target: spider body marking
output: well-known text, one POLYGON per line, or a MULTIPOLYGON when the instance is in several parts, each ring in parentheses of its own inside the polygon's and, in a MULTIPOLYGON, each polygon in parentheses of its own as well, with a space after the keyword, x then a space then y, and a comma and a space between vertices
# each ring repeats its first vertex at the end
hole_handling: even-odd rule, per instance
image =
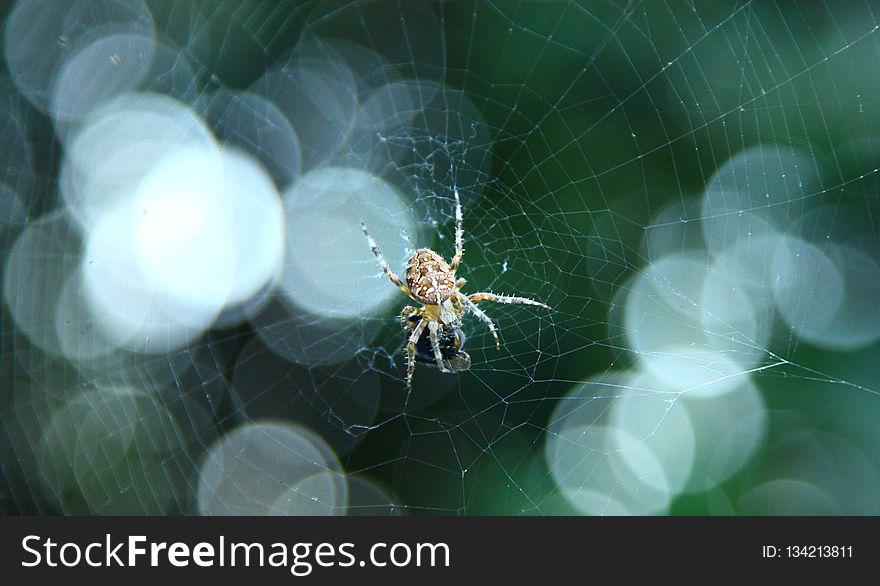
POLYGON ((421 248, 414 251, 408 259, 406 270, 406 283, 415 300, 425 305, 441 305, 455 293, 455 272, 441 255, 428 248, 421 248))
POLYGON ((469 355, 461 349, 466 339, 462 331, 462 316, 469 311, 485 324, 495 339, 496 349, 500 349, 500 341, 494 323, 475 303, 488 301, 506 304, 528 305, 551 309, 546 304, 525 297, 498 295, 488 292, 479 292, 468 295, 460 292, 467 280, 455 277, 463 256, 463 218, 458 190, 455 188, 455 253, 450 263, 430 248, 420 248, 411 253, 407 262, 404 282, 391 269, 364 222, 361 222, 361 228, 373 253, 387 278, 413 300, 422 305, 418 308, 407 305, 401 314, 401 324, 407 334, 407 388, 411 387, 416 362, 435 365, 442 372, 459 372, 470 368, 471 362, 469 355))

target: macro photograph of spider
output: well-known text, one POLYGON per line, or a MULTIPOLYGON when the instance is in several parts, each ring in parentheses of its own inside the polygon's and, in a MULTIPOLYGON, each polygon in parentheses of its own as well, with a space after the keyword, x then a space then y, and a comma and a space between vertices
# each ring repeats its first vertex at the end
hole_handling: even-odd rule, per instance
POLYGON ((389 586, 437 571, 436 581, 465 582, 488 572, 498 582, 588 580, 646 570, 654 577, 741 566, 751 559, 762 576, 773 557, 836 557, 834 574, 857 576, 851 561, 872 569, 873 537, 856 518, 880 513, 880 0, 825 1, 379 0, 4 0, 0 12, 0 538, 0 565, 7 584, 30 584, 41 569, 151 566, 153 574, 214 566, 218 573, 338 581, 359 572, 389 586), (749 521, 758 516, 800 516, 787 539, 783 520, 749 521), (607 517, 688 516, 676 523, 607 517), (60 516, 87 516, 72 533, 60 516))
POLYGON ((373 253, 387 278, 405 294, 421 306, 405 306, 400 315, 400 322, 407 335, 406 349, 407 359, 406 387, 411 388, 416 362, 434 366, 444 373, 455 373, 468 370, 471 365, 471 358, 463 349, 466 337, 462 330, 464 316, 468 311, 485 324, 494 338, 497 351, 502 346, 494 321, 476 305, 484 301, 514 305, 527 305, 551 310, 545 303, 524 297, 481 292, 466 294, 461 291, 467 280, 456 275, 463 261, 463 216, 458 190, 455 188, 455 251, 451 262, 430 248, 418 248, 409 255, 405 271, 406 283, 392 270, 365 223, 361 221, 361 228, 373 253))

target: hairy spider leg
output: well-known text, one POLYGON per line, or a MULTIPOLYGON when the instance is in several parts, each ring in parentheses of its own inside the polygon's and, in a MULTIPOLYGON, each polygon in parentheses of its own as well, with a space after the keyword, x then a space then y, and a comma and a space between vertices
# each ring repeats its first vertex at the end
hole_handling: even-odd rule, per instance
POLYGON ((454 191, 456 205, 455 214, 456 223, 455 236, 455 254, 451 262, 450 267, 454 273, 457 270, 461 262, 464 250, 463 247, 463 218, 458 190, 457 187, 454 191))
POLYGON ((450 368, 446 366, 446 362, 442 355, 439 343, 438 333, 439 327, 439 323, 434 320, 429 320, 428 325, 429 335, 438 369, 442 372, 447 373, 453 372, 450 368))
POLYGON ((540 307, 548 310, 552 309, 548 305, 528 298, 514 296, 498 295, 487 292, 476 292, 468 295, 469 300, 474 303, 485 301, 494 302, 503 304, 524 305, 528 305, 540 307))
POLYGON ((390 268, 387 261, 381 251, 378 245, 371 235, 365 223, 361 220, 361 228, 368 241, 370 247, 372 251, 382 268, 384 273, 394 285, 395 285, 409 297, 414 299, 408 288, 394 272, 390 268))
POLYGON ((411 389, 414 372, 416 363, 415 359, 416 345, 425 328, 429 323, 433 323, 423 317, 413 329, 408 339, 406 347, 407 357, 407 376, 406 383, 407 389, 411 389))
POLYGON ((418 309, 412 306, 405 306, 401 312, 400 317, 401 326, 405 329, 410 329, 409 324, 409 315, 416 315, 423 316, 424 312, 420 309, 418 309))
POLYGON ((456 291, 456 295, 459 300, 463 302, 466 307, 470 311, 487 326, 495 339, 496 345, 496 349, 500 351, 500 340, 493 321, 481 310, 465 295, 456 291))

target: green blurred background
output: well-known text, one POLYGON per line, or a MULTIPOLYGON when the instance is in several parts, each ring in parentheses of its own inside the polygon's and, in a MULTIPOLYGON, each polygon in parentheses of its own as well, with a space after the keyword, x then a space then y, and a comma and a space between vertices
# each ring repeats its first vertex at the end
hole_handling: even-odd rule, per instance
MULTIPOLYGON (((93 382, 88 375, 39 356, 4 305, 0 399, 0 510, 6 513, 74 513, 188 514, 197 512, 206 454, 233 429, 270 419, 302 424, 329 442, 345 476, 380 488, 388 502, 365 504, 367 511, 409 514, 877 514, 880 510, 880 331, 846 343, 850 322, 871 328, 880 315, 878 169, 880 165, 880 16, 875 2, 631 2, 583 1, 289 2, 147 1, 157 31, 189 61, 195 74, 182 102, 193 104, 210 91, 247 89, 307 43, 319 54, 327 41, 349 41, 387 60, 369 83, 396 78, 443 83, 449 93, 424 105, 430 123, 402 138, 413 153, 390 162, 381 173, 410 200, 424 243, 451 257, 451 188, 463 190, 466 246, 464 269, 471 290, 491 289, 539 298, 555 308, 548 316, 525 309, 488 307, 505 340, 500 353, 476 319, 465 320, 473 370, 451 377, 420 366, 411 398, 403 387, 402 337, 396 318, 404 297, 352 324, 355 331, 378 330, 349 361, 330 364, 291 363, 258 348, 261 320, 215 327, 188 348, 158 358, 187 372, 151 398, 147 413, 108 406, 107 420, 133 418, 132 437, 118 455, 104 453, 107 429, 96 429, 87 450, 82 429, 60 429, 54 415, 93 382), (671 256, 689 258, 697 269, 735 274, 716 262, 715 236, 735 233, 779 280, 779 250, 763 248, 762 230, 765 226, 828 254, 816 264, 791 264, 789 288, 760 290, 771 299, 743 362, 736 346, 710 347, 737 366, 733 373, 700 358, 699 369, 754 386, 758 404, 725 406, 700 416, 686 397, 694 386, 674 386, 664 365, 678 358, 633 347, 643 324, 659 316, 654 295, 630 295, 640 274, 671 256), (871 262, 842 277, 843 309, 823 303, 825 264, 841 261, 823 247, 834 243, 857 249, 871 262), (627 446, 590 443, 621 401, 635 402, 627 446), (338 416, 367 380, 376 387, 375 415, 353 426, 338 416), (236 387, 243 356, 268 356, 251 396, 236 387), (837 342, 827 343, 809 326, 824 315, 831 320, 837 342), (739 194, 707 206, 707 191, 719 182, 739 194), (142 447, 153 434, 180 436, 161 449, 142 447), (616 378, 647 369, 663 379, 616 378), (149 419, 155 402, 168 409, 158 422, 149 419), (575 431, 565 427, 571 404, 579 419, 575 431), (75 481, 56 480, 79 462, 75 481), (690 407, 686 432, 674 426, 690 407), (626 311, 643 301, 643 320, 626 311), (73 440, 56 450, 52 434, 73 440), (734 159, 744 165, 719 179, 734 159), (559 452, 562 440, 583 452, 559 452), (114 501, 137 485, 136 497, 114 501), (745 230, 735 219, 752 217, 745 230)), ((33 163, 27 178, 7 152, 0 161, 7 185, 15 178, 27 221, 3 223, 0 240, 5 258, 24 227, 59 206, 58 179, 65 148, 47 116, 4 82, 3 101, 29 141, 33 163)), ((692 329, 695 347, 714 336, 745 335, 735 324, 713 329, 704 322, 692 329)), ((680 312, 667 323, 672 331, 699 313, 700 304, 682 294, 680 312)), ((662 275, 651 280, 661 293, 679 295, 676 282, 662 275)), ((109 367, 117 375, 141 366, 130 361, 109 367)), ((8 1, 0 14, 7 19, 16 3, 8 1)))

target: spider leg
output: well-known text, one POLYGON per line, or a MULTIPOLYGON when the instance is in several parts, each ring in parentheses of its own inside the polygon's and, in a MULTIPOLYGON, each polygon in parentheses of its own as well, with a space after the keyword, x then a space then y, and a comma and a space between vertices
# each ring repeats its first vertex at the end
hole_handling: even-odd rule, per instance
POLYGON ((410 315, 416 315, 423 316, 423 310, 417 309, 412 306, 405 306, 400 314, 400 318, 401 326, 405 329, 410 330, 412 329, 409 323, 409 319, 410 315))
POLYGON ((463 218, 458 190, 457 187, 454 191, 456 206, 455 214, 456 220, 455 243, 455 254, 451 262, 450 267, 454 273, 460 265, 463 254, 463 218))
POLYGON ((456 292, 456 296, 465 306, 469 310, 487 326, 495 339, 496 345, 496 349, 500 351, 500 341, 493 321, 483 311, 479 309, 469 297, 459 292, 456 292))
POLYGON ((528 298, 512 296, 498 295, 487 292, 479 292, 468 295, 469 300, 474 303, 485 301, 495 302, 504 304, 525 305, 535 306, 550 310, 551 308, 545 304, 528 298))
POLYGON ((408 389, 410 389, 415 368, 415 357, 416 345, 425 328, 429 322, 423 318, 414 328, 408 339, 406 347, 407 357, 407 374, 406 385, 408 389))
POLYGON ((447 367, 440 348, 438 335, 439 323, 433 320, 428 320, 428 325, 429 335, 438 369, 442 372, 448 373, 453 372, 451 368, 447 367))
POLYGON ((455 286, 456 290, 460 290, 467 282, 465 278, 460 278, 456 280, 455 286))
POLYGON ((361 228, 367 239, 373 253, 380 264, 384 273, 394 285, 401 289, 409 298, 414 298, 407 287, 395 273, 390 268, 387 261, 381 251, 378 245, 371 235, 365 223, 361 221, 361 228))

